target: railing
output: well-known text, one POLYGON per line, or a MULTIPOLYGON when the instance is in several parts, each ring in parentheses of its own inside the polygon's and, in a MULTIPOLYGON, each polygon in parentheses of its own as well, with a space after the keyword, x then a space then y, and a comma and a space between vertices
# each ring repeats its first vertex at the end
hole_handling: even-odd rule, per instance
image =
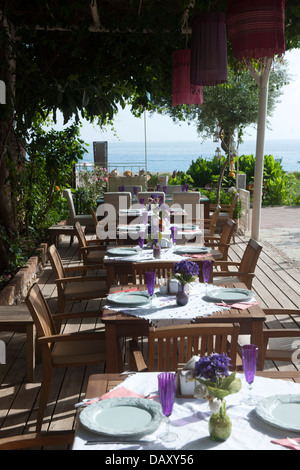
MULTIPOLYGON (((145 162, 127 163, 126 162, 118 163, 119 162, 112 162, 107 164, 107 167, 108 173, 115 169, 120 173, 124 173, 126 171, 130 171, 133 173, 139 173, 141 169, 142 170, 146 170, 145 166, 145 162)), ((80 171, 83 167, 86 167, 92 169, 96 166, 104 166, 100 163, 93 163, 81 161, 75 165, 75 170, 76 172, 80 171)))

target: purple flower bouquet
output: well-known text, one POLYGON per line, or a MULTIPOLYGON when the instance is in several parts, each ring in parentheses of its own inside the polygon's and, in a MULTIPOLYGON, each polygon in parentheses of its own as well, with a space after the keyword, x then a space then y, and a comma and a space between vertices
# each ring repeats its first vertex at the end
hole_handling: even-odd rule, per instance
POLYGON ((197 275, 199 274, 199 266, 195 263, 190 261, 184 260, 181 261, 174 264, 174 278, 176 278, 180 283, 185 284, 189 283, 195 280, 197 275))

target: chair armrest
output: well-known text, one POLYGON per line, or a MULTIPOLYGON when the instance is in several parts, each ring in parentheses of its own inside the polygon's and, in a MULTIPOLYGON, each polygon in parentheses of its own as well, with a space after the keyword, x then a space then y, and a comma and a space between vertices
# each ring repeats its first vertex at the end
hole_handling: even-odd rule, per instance
POLYGON ((102 311, 86 311, 82 312, 73 312, 57 314, 56 313, 52 315, 53 319, 56 320, 70 319, 81 318, 93 318, 91 317, 101 318, 102 316, 102 311))
POLYGON ((277 329, 263 330, 263 335, 265 339, 268 338, 280 338, 289 337, 287 338, 294 337, 300 337, 300 330, 296 329, 290 329, 280 328, 282 329, 277 329))
POLYGON ((60 342, 84 340, 97 340, 97 341, 101 340, 105 341, 105 333, 101 331, 101 332, 94 333, 96 332, 90 333, 75 333, 63 334, 59 334, 48 336, 46 336, 38 338, 38 342, 41 344, 46 343, 53 343, 60 342))
POLYGON ((143 357, 142 353, 136 341, 137 340, 131 340, 129 343, 130 366, 130 370, 135 371, 141 372, 145 372, 149 370, 148 369, 143 357))
POLYGON ((264 311, 265 315, 299 315, 300 317, 300 309, 279 308, 263 308, 263 313, 264 311))
POLYGON ((75 276, 73 277, 69 277, 65 278, 55 279, 55 282, 58 283, 65 284, 71 282, 81 282, 96 281, 100 281, 106 279, 106 276, 75 276))
POLYGON ((97 245, 87 245, 89 246, 81 247, 78 249, 81 251, 98 251, 99 253, 103 253, 105 256, 106 251, 107 251, 106 247, 101 247, 97 245))
POLYGON ((65 272, 68 273, 76 272, 81 271, 92 270, 99 269, 103 269, 102 263, 101 265, 80 265, 68 267, 64 267, 65 272))

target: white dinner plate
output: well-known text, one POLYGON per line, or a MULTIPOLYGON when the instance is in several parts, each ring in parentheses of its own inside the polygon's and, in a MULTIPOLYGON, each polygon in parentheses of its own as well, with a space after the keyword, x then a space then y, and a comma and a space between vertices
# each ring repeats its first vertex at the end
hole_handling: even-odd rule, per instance
POLYGON ((79 416, 80 421, 83 426, 91 431, 109 436, 129 437, 130 436, 140 436, 154 432, 160 425, 164 418, 162 413, 160 404, 148 399, 132 397, 121 397, 102 400, 88 406, 82 410, 79 416))
POLYGON ((137 247, 129 248, 125 248, 112 248, 107 250, 107 252, 109 255, 120 256, 132 256, 138 254, 139 248, 137 247))
POLYGON ((134 306, 145 305, 149 303, 150 301, 147 292, 132 291, 130 292, 120 292, 112 294, 107 295, 107 300, 115 304, 130 306, 134 306))
POLYGON ((288 395, 277 395, 266 398, 260 401, 256 407, 256 412, 262 420, 274 426, 291 431, 300 431, 300 395, 286 394, 288 395))
POLYGON ((223 302, 221 301, 228 302, 236 302, 249 301, 256 295, 253 291, 245 289, 233 288, 218 288, 208 292, 206 296, 209 299, 215 302, 218 301, 223 302))
POLYGON ((193 247, 177 246, 174 251, 177 253, 195 254, 203 254, 207 253, 211 251, 211 248, 207 247, 193 247))
POLYGON ((198 226, 197 225, 189 224, 177 224, 174 226, 178 227, 179 230, 194 230, 198 229, 198 226))
POLYGON ((118 226, 118 230, 119 232, 123 231, 130 232, 135 232, 144 231, 145 233, 146 227, 146 226, 142 224, 138 224, 140 225, 120 225, 118 226))

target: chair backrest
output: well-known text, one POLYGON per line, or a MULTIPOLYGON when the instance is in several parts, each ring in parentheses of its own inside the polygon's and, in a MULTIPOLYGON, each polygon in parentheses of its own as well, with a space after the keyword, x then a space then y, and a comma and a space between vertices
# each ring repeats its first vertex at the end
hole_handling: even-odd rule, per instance
POLYGON ((57 333, 56 331, 52 316, 47 303, 37 283, 35 283, 30 289, 25 300, 26 304, 33 319, 36 329, 38 337, 51 336, 57 333))
POLYGON ((230 241, 234 233, 236 227, 236 223, 231 219, 228 219, 225 224, 220 237, 219 242, 219 246, 218 250, 223 254, 223 258, 227 258, 230 241))
POLYGON ((240 325, 238 324, 217 324, 209 323, 207 324, 175 325, 169 327, 153 328, 149 328, 148 343, 148 354, 147 363, 149 371, 176 371, 178 364, 184 364, 193 356, 200 356, 209 355, 213 353, 227 353, 231 360, 231 369, 235 369, 240 325))
POLYGON ((127 192, 131 192, 132 195, 134 195, 134 188, 137 188, 136 194, 142 191, 143 189, 141 185, 124 185, 124 191, 127 192))
POLYGON ((158 280, 162 278, 170 278, 173 273, 174 265, 175 261, 159 261, 155 262, 142 262, 132 263, 132 280, 133 284, 140 284, 145 285, 145 272, 150 271, 156 271, 156 284, 158 284, 158 280))
POLYGON ((168 185, 166 189, 166 194, 171 194, 172 196, 174 192, 178 193, 180 192, 181 194, 182 190, 182 186, 180 185, 168 185))
POLYGON ((92 207, 90 207, 90 211, 93 218, 94 224, 95 224, 95 228, 96 230, 99 221, 98 220, 96 213, 92 207))
MULTIPOLYGON (((54 276, 55 279, 61 279, 66 277, 66 276, 63 264, 61 260, 61 258, 55 245, 51 245, 48 249, 48 257, 50 261, 54 276)), ((59 283, 57 285, 58 290, 63 290, 63 284, 59 283)))
POLYGON ((221 206, 219 205, 218 204, 215 208, 213 213, 210 219, 209 226, 210 234, 211 236, 214 235, 215 230, 220 211, 221 211, 221 206))
POLYGON ((65 189, 63 192, 64 197, 67 199, 68 206, 70 215, 70 219, 69 220, 72 225, 76 216, 76 213, 73 198, 72 193, 70 189, 65 189))
POLYGON ((254 273, 255 271, 258 259, 262 250, 262 246, 253 239, 250 239, 247 245, 243 255, 239 266, 239 270, 240 272, 249 273, 254 273))
POLYGON ((232 219, 233 219, 234 210, 238 200, 239 196, 238 192, 237 194, 236 192, 233 196, 230 207, 228 214, 228 217, 232 219))
POLYGON ((198 222, 201 218, 201 210, 200 199, 201 193, 197 191, 193 192, 173 192, 173 204, 179 204, 181 208, 185 209, 186 214, 185 220, 189 221, 193 220, 198 222))
POLYGON ((156 191, 154 190, 150 192, 138 192, 137 197, 137 202, 139 203, 141 198, 145 199, 144 200, 144 203, 147 204, 148 199, 153 195, 157 195, 159 199, 160 198, 162 197, 163 204, 164 202, 165 204, 165 193, 162 191, 156 191))
POLYGON ((118 220, 118 214, 120 209, 126 209, 130 208, 132 200, 132 197, 130 192, 107 192, 105 193, 104 194, 104 204, 110 204, 114 207, 116 214, 118 220))

